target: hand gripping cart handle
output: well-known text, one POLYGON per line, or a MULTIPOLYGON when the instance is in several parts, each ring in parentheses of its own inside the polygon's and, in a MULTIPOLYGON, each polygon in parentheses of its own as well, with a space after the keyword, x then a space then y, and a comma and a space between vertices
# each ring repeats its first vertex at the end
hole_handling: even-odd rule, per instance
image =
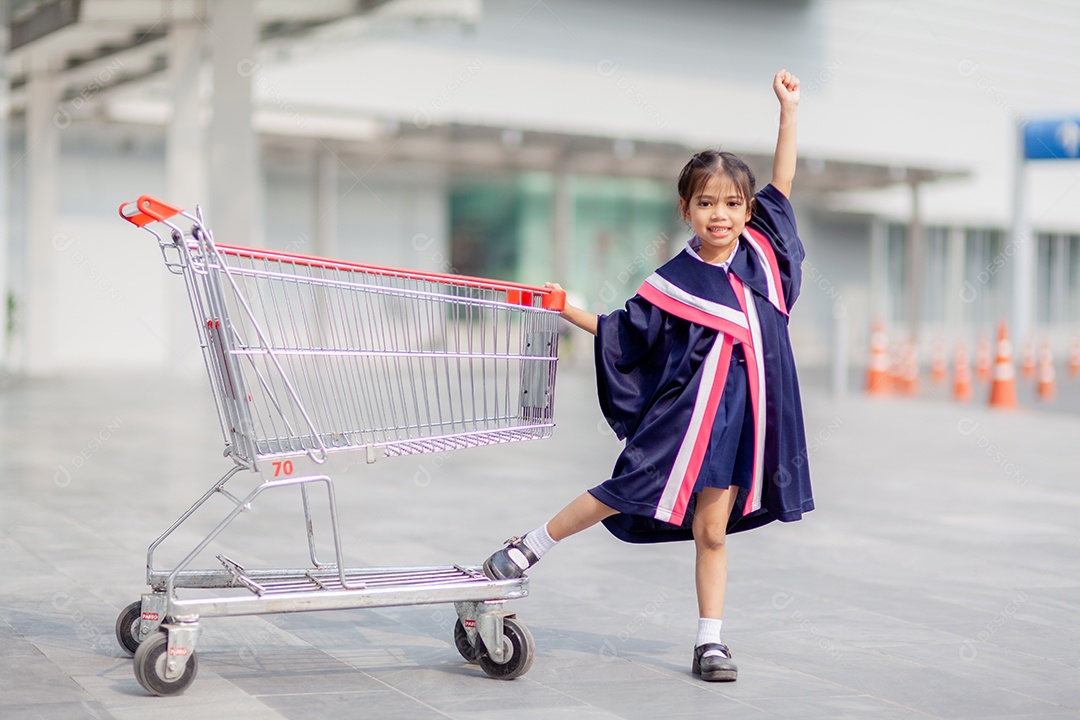
POLYGON ((170 696, 188 688, 197 671, 196 643, 200 618, 399 605, 454 603, 458 617, 453 635, 458 652, 492 676, 509 680, 527 671, 533 659, 533 637, 502 602, 528 595, 527 579, 489 580, 477 566, 382 568, 347 568, 343 562, 332 473, 339 472, 353 462, 548 437, 552 432, 559 315, 566 298, 561 291, 476 278, 397 269, 267 250, 216 244, 198 209, 192 214, 148 195, 120 207, 121 217, 155 235, 168 271, 184 278, 228 457, 234 465, 147 548, 147 593, 120 613, 116 626, 118 642, 133 655, 136 679, 151 693, 170 696), (220 568, 196 569, 193 562, 227 526, 269 489, 300 487, 311 567, 252 569, 219 554, 220 568), (225 498, 229 509, 221 521, 172 569, 156 569, 153 556, 160 545, 214 497, 225 498), (318 559, 309 492, 321 487, 326 491, 332 558, 318 559), (254 490, 232 494, 225 486, 237 475, 256 478, 254 490))

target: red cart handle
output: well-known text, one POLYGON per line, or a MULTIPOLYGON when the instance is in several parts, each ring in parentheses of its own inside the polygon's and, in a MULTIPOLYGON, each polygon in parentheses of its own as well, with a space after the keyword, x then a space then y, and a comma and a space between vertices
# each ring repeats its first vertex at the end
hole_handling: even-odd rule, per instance
MULTIPOLYGON (((266 258, 273 256, 303 263, 328 263, 335 267, 359 269, 406 277, 446 280, 454 284, 491 288, 506 288, 507 303, 530 306, 536 293, 541 295, 541 306, 546 309, 561 312, 565 309, 566 295, 565 291, 482 279, 418 271, 407 271, 304 256, 286 253, 225 245, 218 245, 219 249, 229 254, 266 258)), ((119 208, 120 216, 140 228, 152 222, 162 222, 182 213, 182 209, 149 195, 141 195, 135 203, 122 203, 119 208)))
POLYGON ((148 195, 141 195, 135 203, 122 203, 119 208, 119 215, 138 227, 142 227, 152 222, 161 222, 182 213, 182 209, 169 204, 155 197, 148 195))
POLYGON ((564 311, 566 302, 566 292, 562 290, 551 290, 546 293, 542 299, 542 305, 545 309, 554 310, 560 312, 564 311))

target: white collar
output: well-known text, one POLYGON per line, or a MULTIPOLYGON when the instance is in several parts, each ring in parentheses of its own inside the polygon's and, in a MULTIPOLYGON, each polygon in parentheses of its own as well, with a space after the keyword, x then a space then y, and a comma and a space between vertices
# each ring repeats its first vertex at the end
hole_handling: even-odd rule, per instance
MULTIPOLYGON (((687 243, 687 250, 692 257, 702 262, 707 262, 697 253, 701 246, 701 239, 695 235, 687 243)), ((707 263, 719 268, 729 272, 730 265, 738 249, 738 245, 739 239, 737 243, 725 261, 718 263, 707 263)))

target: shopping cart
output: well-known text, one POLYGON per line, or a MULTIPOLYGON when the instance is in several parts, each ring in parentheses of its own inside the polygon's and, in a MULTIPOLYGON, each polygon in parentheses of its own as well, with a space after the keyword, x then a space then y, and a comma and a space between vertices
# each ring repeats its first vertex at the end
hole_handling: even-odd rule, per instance
POLYGON ((491 580, 476 566, 347 569, 343 560, 333 479, 353 462, 548 437, 552 433, 559 313, 566 297, 559 291, 490 280, 386 268, 266 250, 215 244, 198 208, 193 215, 146 195, 119 208, 122 217, 156 235, 168 271, 184 277, 231 467, 147 549, 147 582, 151 590, 118 615, 116 639, 134 658, 134 674, 145 690, 162 696, 183 692, 197 674, 196 644, 200 618, 454 602, 457 615, 453 637, 459 653, 494 678, 511 679, 529 670, 534 652, 531 634, 502 603, 528 594, 527 579, 491 580), (266 491, 287 487, 300 487, 311 567, 251 569, 219 553, 220 568, 196 569, 190 567, 215 538, 266 491), (172 569, 155 568, 154 552, 214 496, 226 498, 230 507, 222 520, 172 569), (327 495, 319 517, 328 517, 332 558, 318 559, 311 492, 321 486, 327 495), (256 479, 251 492, 235 494, 225 487, 236 475, 256 479), (211 593, 179 596, 178 589, 204 589, 211 593))

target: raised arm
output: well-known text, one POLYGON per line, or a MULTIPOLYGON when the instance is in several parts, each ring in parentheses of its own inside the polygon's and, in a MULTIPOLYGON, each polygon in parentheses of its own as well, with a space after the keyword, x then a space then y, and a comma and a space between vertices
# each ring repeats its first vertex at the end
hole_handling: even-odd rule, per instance
POLYGON ((790 195, 796 168, 797 152, 796 141, 797 117, 800 95, 798 78, 793 74, 781 69, 774 78, 773 87, 780 104, 780 117, 777 144, 774 156, 771 184, 786 196, 790 195))

